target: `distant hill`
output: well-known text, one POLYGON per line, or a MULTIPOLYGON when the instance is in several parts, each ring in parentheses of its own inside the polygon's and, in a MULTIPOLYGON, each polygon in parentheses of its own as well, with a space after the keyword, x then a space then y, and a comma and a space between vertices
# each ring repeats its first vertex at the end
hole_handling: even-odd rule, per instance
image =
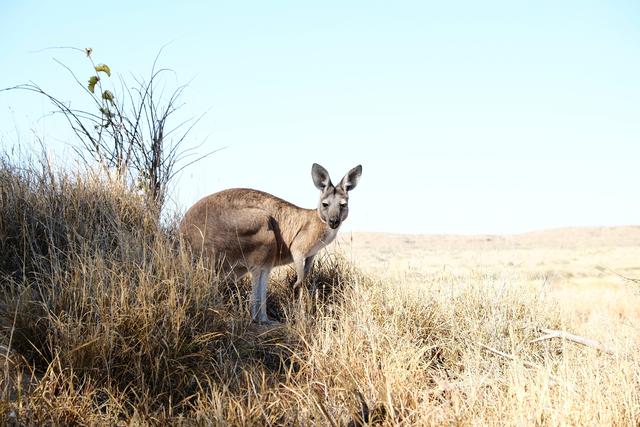
POLYGON ((575 227, 551 229, 510 235, 423 235, 372 233, 365 232, 343 233, 340 239, 340 246, 350 245, 360 250, 370 248, 375 250, 383 247, 388 250, 418 248, 468 250, 483 249, 540 248, 548 247, 553 248, 623 247, 628 246, 640 246, 640 226, 621 226, 617 227, 575 227))

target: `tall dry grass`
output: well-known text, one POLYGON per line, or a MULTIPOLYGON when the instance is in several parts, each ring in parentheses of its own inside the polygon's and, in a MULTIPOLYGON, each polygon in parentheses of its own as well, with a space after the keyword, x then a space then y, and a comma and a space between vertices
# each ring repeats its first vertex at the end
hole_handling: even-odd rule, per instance
POLYGON ((536 342, 539 327, 571 329, 571 321, 548 297, 543 283, 535 284, 512 276, 438 273, 427 276, 418 286, 400 278, 370 277, 340 256, 327 254, 314 267, 301 300, 294 299, 291 289, 292 271, 286 268, 272 279, 268 303, 270 315, 285 322, 280 328, 264 328, 250 323, 247 283, 226 284, 206 262, 195 260, 176 242, 171 225, 159 226, 136 193, 95 175, 54 172, 50 168, 13 164, 5 159, 0 166, 0 305, 2 362, 0 414, 6 423, 29 425, 332 425, 608 424, 631 425, 639 423, 640 358, 636 354, 637 339, 631 337, 611 355, 556 339, 536 342))

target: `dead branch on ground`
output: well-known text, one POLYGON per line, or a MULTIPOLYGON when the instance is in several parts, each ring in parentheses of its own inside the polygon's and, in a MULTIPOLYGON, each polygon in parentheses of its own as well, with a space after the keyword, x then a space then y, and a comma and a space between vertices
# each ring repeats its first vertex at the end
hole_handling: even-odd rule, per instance
POLYGON ((530 343, 540 342, 546 340, 556 338, 560 338, 585 346, 590 347, 611 355, 617 354, 616 352, 600 343, 599 341, 581 336, 569 333, 565 331, 542 328, 538 328, 539 331, 546 335, 530 341, 530 343))

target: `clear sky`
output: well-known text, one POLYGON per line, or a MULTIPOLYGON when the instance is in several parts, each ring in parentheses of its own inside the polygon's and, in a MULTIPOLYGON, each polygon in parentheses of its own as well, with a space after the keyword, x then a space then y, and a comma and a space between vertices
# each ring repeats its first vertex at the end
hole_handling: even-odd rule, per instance
MULTIPOLYGON (((352 166, 363 164, 361 184, 351 193, 351 213, 344 230, 415 233, 508 233, 563 226, 640 224, 640 1, 386 1, 276 1, 204 1, 200 2, 102 1, 0 1, 0 88, 33 81, 73 104, 82 98, 54 57, 84 76, 87 65, 81 54, 70 50, 41 50, 53 46, 93 47, 95 61, 109 64, 116 75, 146 76, 159 49, 166 44, 159 63, 174 70, 176 83, 191 82, 183 97, 185 117, 209 111, 191 136, 193 145, 208 137, 200 152, 227 147, 183 173, 172 196, 181 210, 202 196, 224 188, 242 186, 263 189, 306 208, 315 206, 318 194, 310 178, 311 163, 318 162, 328 169, 336 182, 352 166)), ((43 138, 52 155, 68 159, 68 138, 62 125, 47 115, 52 106, 36 95, 0 93, 0 145, 34 147, 34 134, 43 138)))

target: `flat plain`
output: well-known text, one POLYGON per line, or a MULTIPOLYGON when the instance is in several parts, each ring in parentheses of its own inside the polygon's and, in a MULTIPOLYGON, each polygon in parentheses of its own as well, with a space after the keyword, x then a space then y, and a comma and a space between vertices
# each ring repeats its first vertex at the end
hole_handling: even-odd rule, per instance
POLYGON ((435 382, 445 399, 421 412, 420 422, 425 424, 502 425, 637 425, 640 421, 640 360, 638 356, 640 341, 640 226, 614 227, 566 228, 503 236, 495 235, 400 235, 369 233, 346 233, 337 244, 337 250, 353 260, 357 267, 384 283, 391 306, 411 303, 428 307, 422 315, 449 313, 441 323, 451 334, 454 343, 446 346, 455 350, 453 365, 461 369, 451 376, 449 367, 435 382))
POLYGON ((418 287, 444 274, 460 277, 492 276, 510 282, 540 284, 552 302, 557 304, 565 316, 574 318, 582 330, 605 340, 613 339, 611 328, 627 328, 632 321, 636 326, 640 320, 640 306, 637 298, 640 291, 640 284, 627 279, 640 279, 640 226, 602 227, 563 228, 508 235, 411 235, 376 233, 346 233, 337 244, 338 250, 354 261, 360 268, 374 276, 397 282, 409 287, 418 287))

